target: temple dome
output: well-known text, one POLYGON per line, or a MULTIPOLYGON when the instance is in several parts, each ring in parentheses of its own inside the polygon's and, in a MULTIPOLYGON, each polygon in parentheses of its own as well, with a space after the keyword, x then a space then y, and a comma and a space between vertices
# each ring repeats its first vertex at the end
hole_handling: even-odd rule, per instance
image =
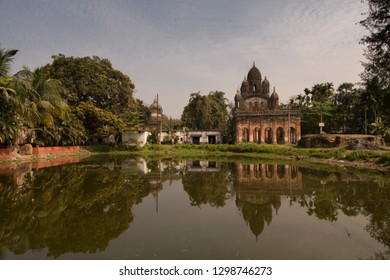
POLYGON ((244 79, 241 85, 241 86, 240 90, 243 95, 245 96, 246 94, 249 90, 249 86, 250 86, 248 81, 245 76, 244 79))
POLYGON ((270 97, 270 99, 277 100, 279 100, 279 97, 275 90, 275 88, 274 86, 273 92, 270 97))
POLYGON ((264 85, 268 85, 269 87, 270 84, 267 78, 265 77, 264 81, 263 82, 264 85))
POLYGON ((263 82, 262 81, 262 86, 263 94, 267 96, 269 95, 270 89, 270 83, 267 79, 266 76, 263 82))
POLYGON ((253 63, 253 67, 249 70, 247 77, 247 80, 249 81, 256 80, 260 80, 261 82, 261 75, 260 71, 255 65, 255 63, 253 63))
POLYGON ((154 99, 154 102, 150 105, 149 109, 153 112, 157 112, 162 113, 162 108, 160 104, 159 105, 156 99, 154 99))

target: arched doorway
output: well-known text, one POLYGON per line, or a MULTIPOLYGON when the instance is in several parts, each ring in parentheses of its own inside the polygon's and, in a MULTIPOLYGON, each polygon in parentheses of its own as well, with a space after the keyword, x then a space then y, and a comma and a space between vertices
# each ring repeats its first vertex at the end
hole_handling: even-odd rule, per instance
POLYGON ((277 143, 279 144, 283 144, 285 143, 284 138, 284 131, 282 127, 279 127, 276 132, 277 136, 277 143))
POLYGON ((257 143, 261 143, 261 132, 260 128, 256 127, 253 132, 253 142, 257 143))
POLYGON ((245 142, 249 142, 249 130, 248 128, 244 128, 243 131, 243 136, 242 141, 245 142))
POLYGON ((290 135, 289 140, 290 138, 290 143, 295 144, 296 144, 296 131, 294 127, 290 127, 290 135))
POLYGON ((272 144, 272 128, 268 127, 266 128, 265 129, 265 143, 270 144, 272 144))

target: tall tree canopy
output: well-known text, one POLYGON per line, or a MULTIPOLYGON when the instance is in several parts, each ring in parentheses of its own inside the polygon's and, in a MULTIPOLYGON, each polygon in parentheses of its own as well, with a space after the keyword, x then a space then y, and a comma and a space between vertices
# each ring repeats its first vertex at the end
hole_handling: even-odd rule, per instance
POLYGON ((225 130, 228 124, 228 103, 226 98, 224 97, 225 93, 219 91, 210 92, 208 95, 201 95, 200 92, 190 94, 190 99, 188 105, 186 105, 183 111, 181 118, 184 126, 190 129, 201 130, 217 129, 222 131, 225 130))
MULTIPOLYGON (((367 60, 363 65, 365 69, 362 75, 365 91, 363 97, 367 103, 363 104, 368 108, 368 115, 369 121, 377 126, 380 124, 384 129, 384 131, 390 131, 390 107, 387 105, 390 104, 390 1, 386 0, 367 0, 368 4, 367 18, 360 22, 370 33, 362 38, 361 42, 366 45, 365 56, 367 60)), ((390 135, 387 135, 389 140, 390 135)))
POLYGON ((86 139, 85 130, 79 120, 71 113, 71 109, 66 102, 63 97, 67 92, 59 80, 53 79, 48 79, 46 68, 38 68, 32 71, 26 67, 13 76, 9 76, 9 70, 13 57, 18 52, 15 50, 10 50, 6 51, 0 48, 0 143, 8 145, 21 144, 27 142, 31 142, 42 145, 71 145, 84 143, 86 139))
POLYGON ((330 119, 333 110, 332 105, 332 98, 334 94, 334 88, 332 83, 325 83, 315 84, 310 90, 306 88, 304 91, 306 96, 307 101, 305 106, 302 111, 302 131, 304 134, 311 133, 318 133, 319 131, 324 132, 330 132, 331 128, 331 123, 330 119), (325 127, 319 127, 319 123, 325 123, 325 127))
POLYGON ((9 76, 10 63, 18 50, 5 50, 0 47, 0 143, 8 145, 28 143, 34 143, 42 145, 71 145, 85 143, 89 136, 99 134, 103 136, 112 134, 119 136, 126 126, 141 126, 146 120, 149 113, 148 108, 139 101, 134 100, 133 95, 134 85, 128 76, 113 68, 109 60, 96 57, 73 58, 62 55, 54 56, 54 63, 36 69, 32 71, 26 67, 13 76, 9 76))
POLYGON ((18 127, 18 122, 14 113, 17 108, 20 108, 20 103, 17 102, 16 97, 16 91, 12 87, 13 78, 8 76, 11 63, 18 50, 6 50, 0 47, 0 143, 4 143, 8 144, 12 143, 16 136, 18 127))
POLYGON ((51 65, 47 65, 50 77, 60 80, 64 86, 68 89, 68 93, 65 97, 68 103, 73 106, 77 106, 81 102, 90 102, 98 108, 108 110, 119 115, 128 112, 128 110, 137 111, 137 103, 133 97, 134 84, 127 75, 113 68, 109 60, 100 58, 96 56, 79 58, 69 57, 60 54, 53 57, 53 61, 51 65))
POLYGON ((367 0, 369 9, 367 13, 367 18, 360 22, 370 33, 361 39, 361 42, 367 46, 365 54, 368 62, 364 63, 365 69, 364 78, 369 79, 373 76, 378 76, 380 80, 380 84, 384 87, 388 89, 390 88, 390 14, 390 1, 386 0, 367 0))

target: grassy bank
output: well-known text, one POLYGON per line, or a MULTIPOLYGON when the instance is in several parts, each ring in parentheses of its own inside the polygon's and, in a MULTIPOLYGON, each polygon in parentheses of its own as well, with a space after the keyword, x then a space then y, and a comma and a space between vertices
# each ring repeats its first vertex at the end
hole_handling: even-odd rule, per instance
MULTIPOLYGON (((367 150, 359 150, 351 151, 340 148, 300 148, 295 146, 246 143, 232 145, 225 144, 207 145, 193 145, 189 144, 167 145, 156 145, 148 144, 142 148, 132 145, 115 147, 107 146, 89 146, 83 147, 83 150, 87 150, 89 154, 94 155, 102 154, 117 155, 132 155, 152 159, 176 158, 197 159, 210 159, 218 161, 224 161, 228 159, 243 159, 251 161, 255 161, 259 159, 265 159, 273 161, 278 160, 298 160, 308 162, 314 162, 343 165, 358 166, 364 168, 370 164, 371 169, 382 166, 389 170, 390 164, 390 150, 381 150, 377 151, 367 150)), ((73 156, 68 154, 62 156, 73 156)))
POLYGON ((245 143, 234 145, 221 144, 213 145, 194 145, 186 144, 170 146, 160 145, 146 145, 144 148, 135 150, 134 152, 146 157, 151 156, 162 158, 167 157, 178 157, 182 156, 191 157, 197 157, 225 155, 227 156, 240 155, 244 155, 263 158, 290 158, 299 160, 304 159, 310 159, 324 160, 329 159, 352 162, 357 161, 363 161, 390 166, 390 151, 382 150, 378 151, 362 150, 349 151, 342 148, 299 148, 294 146, 282 145, 273 145, 245 143))

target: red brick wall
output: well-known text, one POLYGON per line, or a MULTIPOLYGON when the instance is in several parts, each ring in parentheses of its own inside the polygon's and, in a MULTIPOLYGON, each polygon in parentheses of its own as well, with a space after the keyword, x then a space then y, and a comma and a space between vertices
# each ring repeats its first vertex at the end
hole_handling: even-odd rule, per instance
MULTIPOLYGON (((64 154, 73 152, 77 151, 81 149, 81 146, 65 146, 63 147, 34 147, 33 150, 33 154, 35 155, 56 154, 64 154)), ((14 147, 1 147, 0 150, 0 160, 5 160, 9 159, 13 157, 12 150, 13 152, 14 147)))
POLYGON ((33 154, 64 154, 77 151, 81 149, 81 147, 79 146, 65 146, 63 147, 34 147, 33 150, 33 154))
POLYGON ((0 161, 1 159, 3 160, 10 159, 12 156, 12 149, 14 148, 10 147, 6 147, 6 148, 1 147, 0 150, 0 161))

